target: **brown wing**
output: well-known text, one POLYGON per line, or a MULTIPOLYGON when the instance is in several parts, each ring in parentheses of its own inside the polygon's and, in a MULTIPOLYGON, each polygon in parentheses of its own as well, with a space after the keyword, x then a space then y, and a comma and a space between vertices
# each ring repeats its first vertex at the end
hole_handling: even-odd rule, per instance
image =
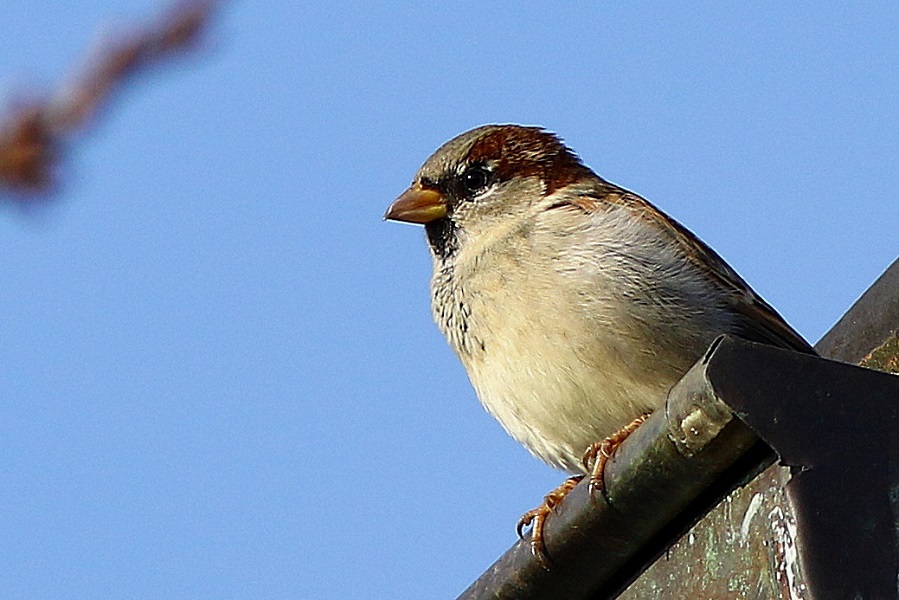
POLYGON ((613 192, 605 190, 600 194, 580 197, 572 203, 585 211, 597 210, 604 204, 627 206, 653 225, 662 235, 666 235, 677 244, 692 263, 702 272, 706 273, 713 283, 721 289, 729 300, 734 311, 743 317, 741 336, 752 341, 766 343, 802 352, 814 354, 814 350, 771 306, 755 293, 737 273, 712 249, 679 223, 639 196, 616 187, 613 192))

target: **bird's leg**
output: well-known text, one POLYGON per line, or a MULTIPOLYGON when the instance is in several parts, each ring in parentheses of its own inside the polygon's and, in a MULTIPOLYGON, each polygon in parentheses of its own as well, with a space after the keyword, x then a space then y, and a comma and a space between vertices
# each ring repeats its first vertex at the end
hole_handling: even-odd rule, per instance
POLYGON ((572 489, 582 480, 584 476, 574 476, 567 479, 559 486, 546 495, 542 504, 536 508, 525 513, 518 522, 517 529, 519 537, 523 538, 524 528, 531 524, 530 539, 530 548, 535 557, 545 565, 549 562, 543 535, 544 526, 548 517, 553 510, 572 489))
POLYGON ((628 437, 642 424, 646 421, 650 414, 646 413, 635 419, 627 425, 603 440, 595 443, 588 447, 581 462, 590 474, 589 481, 589 491, 592 498, 597 493, 604 493, 605 486, 603 478, 605 466, 616 450, 621 444, 628 437))
MULTIPOLYGON (((541 505, 525 513, 518 522, 517 529, 518 534, 522 539, 525 527, 531 526, 530 548, 535 557, 547 567, 549 560, 544 539, 544 528, 548 517, 569 492, 582 480, 585 476, 574 476, 567 479, 559 486, 546 495, 541 505)), ((583 464, 589 473, 589 490, 592 498, 595 493, 604 491, 603 474, 606 464, 620 444, 642 424, 647 420, 650 414, 646 413, 635 419, 627 425, 603 440, 591 445, 584 454, 583 464)))

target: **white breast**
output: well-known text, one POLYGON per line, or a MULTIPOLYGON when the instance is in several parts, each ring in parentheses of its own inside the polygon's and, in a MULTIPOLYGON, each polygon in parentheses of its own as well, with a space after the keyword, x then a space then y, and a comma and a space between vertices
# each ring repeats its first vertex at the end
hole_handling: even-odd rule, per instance
POLYGON ((433 281, 434 317, 463 363, 483 405, 514 438, 547 463, 573 473, 584 472, 579 462, 587 446, 608 436, 643 413, 662 406, 668 389, 724 327, 725 317, 700 305, 714 303, 711 288, 696 285, 697 277, 690 277, 674 249, 646 243, 652 232, 626 212, 614 210, 590 216, 555 209, 467 255, 463 250, 452 265, 439 265, 433 281))

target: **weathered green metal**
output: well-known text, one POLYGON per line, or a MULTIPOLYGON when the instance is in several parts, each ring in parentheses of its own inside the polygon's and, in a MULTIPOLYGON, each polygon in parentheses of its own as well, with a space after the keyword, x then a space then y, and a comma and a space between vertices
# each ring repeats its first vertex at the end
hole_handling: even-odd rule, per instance
POLYGON ((796 520, 782 488, 789 479, 788 469, 778 466, 772 466, 749 484, 731 493, 661 557, 620 595, 621 600, 708 598, 766 600, 781 598, 808 598, 798 559, 796 520))

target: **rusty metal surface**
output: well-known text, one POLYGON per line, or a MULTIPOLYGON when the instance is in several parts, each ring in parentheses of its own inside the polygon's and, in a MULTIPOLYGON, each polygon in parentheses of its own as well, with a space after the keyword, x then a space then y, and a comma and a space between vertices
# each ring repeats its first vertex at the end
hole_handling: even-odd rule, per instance
POLYGON ((868 368, 882 371, 894 374, 899 374, 899 336, 894 336, 885 341, 882 345, 873 350, 861 361, 860 365, 868 368))

